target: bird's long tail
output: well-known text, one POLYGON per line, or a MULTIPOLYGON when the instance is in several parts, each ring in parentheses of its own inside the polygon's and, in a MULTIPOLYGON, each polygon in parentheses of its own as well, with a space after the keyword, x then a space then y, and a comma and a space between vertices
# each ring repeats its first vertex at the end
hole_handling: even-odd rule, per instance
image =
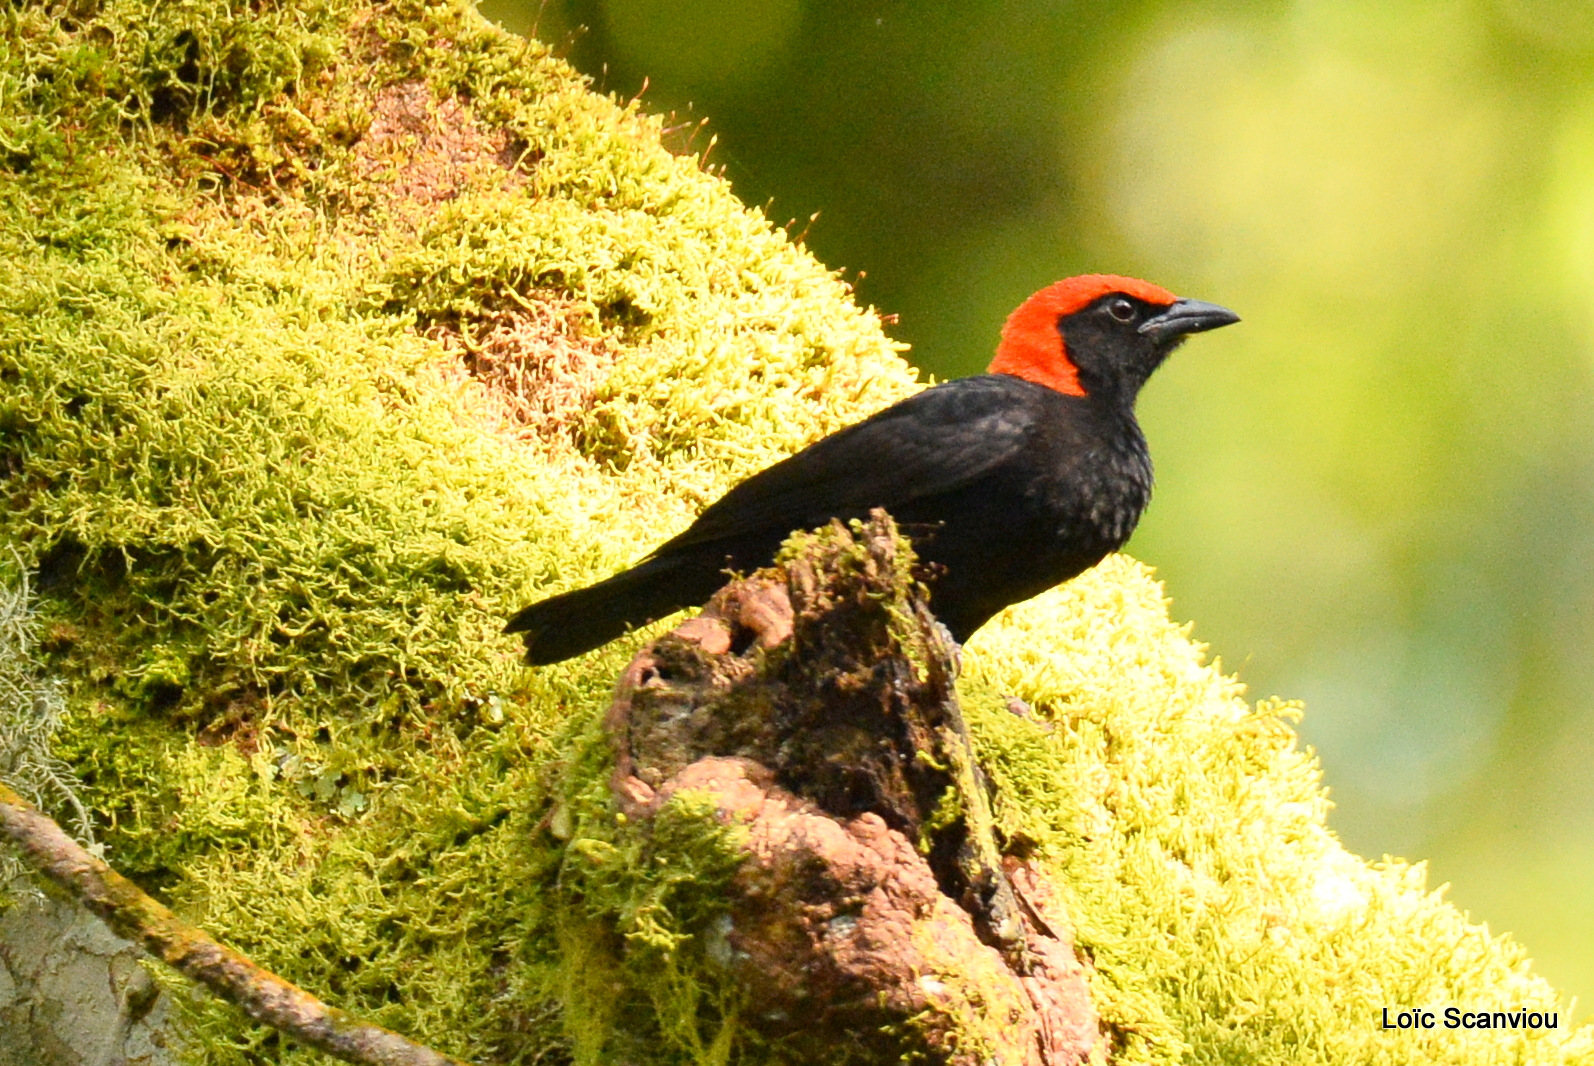
POLYGON ((727 579, 724 575, 690 557, 671 556, 649 559, 600 583, 557 595, 526 607, 510 618, 505 633, 523 633, 530 665, 545 665, 576 656, 621 636, 627 629, 639 627, 680 609, 705 602, 727 579))

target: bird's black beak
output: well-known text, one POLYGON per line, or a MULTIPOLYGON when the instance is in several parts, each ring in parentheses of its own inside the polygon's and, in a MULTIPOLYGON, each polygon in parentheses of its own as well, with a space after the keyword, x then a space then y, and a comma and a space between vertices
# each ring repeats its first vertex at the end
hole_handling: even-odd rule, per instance
POLYGON ((1159 341, 1164 341, 1190 334, 1216 329, 1239 321, 1239 315, 1219 305, 1191 299, 1179 299, 1161 313, 1147 320, 1139 326, 1138 332, 1159 341))

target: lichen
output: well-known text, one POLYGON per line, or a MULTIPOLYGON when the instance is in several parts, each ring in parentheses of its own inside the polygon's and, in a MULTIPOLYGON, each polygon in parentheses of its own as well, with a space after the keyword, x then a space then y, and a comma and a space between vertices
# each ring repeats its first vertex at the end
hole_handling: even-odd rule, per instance
MULTIPOLYGON (((112 863, 220 938, 333 1003, 481 1063, 553 1063, 596 1054, 617 1031, 588 917, 551 903, 549 889, 601 811, 570 799, 607 772, 585 744, 635 639, 543 671, 524 671, 501 620, 530 598, 582 584, 641 555, 741 476, 915 389, 914 375, 844 285, 697 164, 661 148, 659 120, 596 94, 543 46, 511 39, 453 0, 295 0, 246 6, 211 0, 33 0, 0 8, 0 537, 36 576, 39 663, 68 695, 53 753, 70 765, 112 863), (550 368, 570 385, 530 431, 509 390, 550 368)), ((998 790, 998 823, 1063 881, 1081 945, 1096 960, 1096 995, 1125 1061, 1564 1062, 1588 1055, 1589 1035, 1381 1034, 1372 1007, 1446 995, 1468 1004, 1553 1002, 1515 947, 1490 937, 1421 885, 1421 869, 1348 857, 1328 833, 1315 769, 1274 706, 1253 709, 1175 625, 1149 576, 1120 560, 991 624, 964 652, 971 727, 998 790), (1010 716, 1002 700, 1026 698, 1050 727, 1010 716)), ((177 994, 192 1063, 312 1062, 221 1004, 177 994)), ((735 1003, 720 1004, 721 1030, 679 1029, 665 1042, 704 1062, 728 1055, 735 1003)), ((628 897, 685 907, 689 885, 670 867, 634 871, 628 897)), ((657 1002, 702 1012, 689 970, 661 971, 657 1002)))
MULTIPOLYGON (((0 568, 0 782, 67 825, 81 843, 95 848, 93 822, 80 796, 80 786, 73 768, 56 754, 53 743, 66 709, 59 679, 43 675, 37 656, 38 630, 27 573, 9 577, 0 568)), ((9 897, 28 890, 23 867, 16 859, 0 850, 0 910, 10 902, 9 897)))

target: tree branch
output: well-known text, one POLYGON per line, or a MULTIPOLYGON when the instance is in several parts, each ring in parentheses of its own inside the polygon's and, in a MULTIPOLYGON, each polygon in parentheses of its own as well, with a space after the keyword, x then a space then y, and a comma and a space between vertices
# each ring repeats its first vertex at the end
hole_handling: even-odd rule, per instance
POLYGON ((461 1062, 330 1006, 223 945, 198 928, 188 924, 74 841, 57 823, 5 786, 0 784, 0 833, 13 841, 28 864, 97 916, 119 935, 136 942, 158 958, 222 998, 238 1005, 253 1019, 332 1056, 360 1066, 465 1066, 461 1062))

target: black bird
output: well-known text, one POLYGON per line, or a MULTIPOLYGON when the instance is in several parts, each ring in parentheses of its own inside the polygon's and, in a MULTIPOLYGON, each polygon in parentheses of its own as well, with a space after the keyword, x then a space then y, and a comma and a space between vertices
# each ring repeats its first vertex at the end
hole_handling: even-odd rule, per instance
POLYGON ((726 571, 747 572, 770 564, 780 545, 793 532, 866 516, 873 507, 885 508, 912 542, 930 577, 931 609, 960 644, 1005 606, 1028 598, 1089 568, 1127 541, 1150 497, 1153 473, 1146 443, 1134 414, 1135 397, 1151 374, 1187 335, 1235 323, 1239 316, 1217 305, 1183 298, 1141 280, 1091 274, 1062 280, 1034 294, 1008 318, 989 372, 928 388, 749 477, 703 511, 692 525, 631 568, 597 584, 554 596, 520 610, 505 631, 523 634, 530 664, 549 664, 577 655, 674 611, 703 603, 727 581, 726 571))

